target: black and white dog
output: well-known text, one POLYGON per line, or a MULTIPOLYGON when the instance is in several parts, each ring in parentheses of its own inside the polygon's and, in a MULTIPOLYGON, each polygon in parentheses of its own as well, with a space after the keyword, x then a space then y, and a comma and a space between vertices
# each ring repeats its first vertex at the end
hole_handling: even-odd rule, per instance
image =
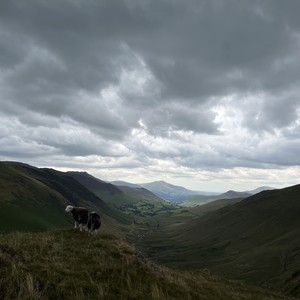
POLYGON ((95 212, 91 212, 88 216, 88 220, 87 224, 88 230, 92 235, 96 235, 98 231, 101 226, 101 220, 99 214, 95 212))
POLYGON ((76 207, 69 205, 68 205, 65 210, 67 212, 71 212, 72 215, 75 222, 74 228, 80 228, 80 230, 81 232, 84 227, 86 229, 87 224, 89 216, 89 214, 87 209, 82 207, 76 207))

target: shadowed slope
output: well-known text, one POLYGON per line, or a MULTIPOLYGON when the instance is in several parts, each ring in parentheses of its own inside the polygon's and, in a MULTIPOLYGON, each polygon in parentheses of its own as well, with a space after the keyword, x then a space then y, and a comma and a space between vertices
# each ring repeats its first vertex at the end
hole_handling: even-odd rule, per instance
POLYGON ((230 278, 241 279, 264 286, 271 286, 277 288, 283 288, 284 282, 296 271, 300 269, 300 251, 298 251, 300 243, 300 184, 286 189, 261 192, 234 205, 230 205, 197 218, 177 225, 169 223, 164 227, 147 236, 144 242, 150 256, 162 262, 175 267, 186 268, 199 268, 207 267, 213 272, 230 278))
POLYGON ((95 210, 99 212, 108 227, 115 228, 122 224, 132 224, 130 217, 112 208, 73 178, 61 172, 50 169, 40 169, 25 164, 8 162, 0 162, 0 231, 13 231, 17 230, 26 231, 38 231, 72 226, 73 222, 71 216, 64 211, 66 205, 71 204, 77 206, 84 206, 91 210, 95 210))
POLYGON ((0 299, 7 299, 141 299, 150 300, 171 299, 180 299, 223 300, 258 299, 273 300, 289 298, 237 283, 232 282, 213 276, 208 272, 202 271, 192 272, 176 271, 161 267, 139 257, 135 250, 123 241, 107 235, 101 235, 96 238, 92 238, 85 233, 73 230, 66 230, 34 234, 17 234, 0 235, 0 299))

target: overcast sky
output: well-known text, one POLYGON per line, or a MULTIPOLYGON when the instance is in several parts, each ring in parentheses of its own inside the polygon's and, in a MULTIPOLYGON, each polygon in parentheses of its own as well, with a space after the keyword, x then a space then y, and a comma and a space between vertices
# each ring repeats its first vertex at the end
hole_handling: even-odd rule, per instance
POLYGON ((83 170, 104 180, 123 180, 136 183, 162 180, 196 190, 212 191, 245 190, 264 185, 279 187, 300 183, 300 1, 290 0, 156 0, 0 0, 0 160, 20 161, 40 167, 51 167, 62 170, 83 170))

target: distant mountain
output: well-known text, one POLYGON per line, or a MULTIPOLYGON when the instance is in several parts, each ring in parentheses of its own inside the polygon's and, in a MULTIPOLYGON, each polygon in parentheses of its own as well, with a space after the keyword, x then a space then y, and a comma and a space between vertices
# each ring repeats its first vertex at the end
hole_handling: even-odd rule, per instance
POLYGON ((276 188, 265 186, 261 186, 263 187, 259 187, 253 190, 247 191, 244 192, 247 193, 248 193, 253 195, 259 193, 263 191, 269 190, 273 190, 276 188))
POLYGON ((189 207, 193 207, 198 205, 202 205, 213 201, 224 199, 238 199, 236 198, 242 199, 251 196, 251 194, 250 193, 242 192, 238 192, 231 190, 228 191, 222 194, 210 196, 200 195, 194 195, 189 197, 184 201, 180 204, 183 206, 189 207))
POLYGON ((163 199, 172 203, 177 204, 181 202, 189 196, 199 194, 199 192, 189 190, 183 187, 170 184, 166 182, 162 181, 155 181, 155 182, 140 184, 140 185, 153 193, 159 197, 163 199))
POLYGON ((231 190, 228 191, 224 193, 219 195, 218 197, 219 199, 223 199, 240 198, 245 198, 251 196, 251 194, 250 193, 242 192, 238 192, 231 190))
POLYGON ((111 183, 119 187, 125 186, 135 188, 140 188, 142 187, 152 192, 158 197, 174 204, 179 204, 188 197, 192 195, 203 195, 205 196, 218 195, 218 193, 211 192, 197 191, 193 191, 180 186, 173 185, 163 181, 157 181, 148 183, 134 184, 128 182, 122 181, 114 181, 109 183, 111 183))
POLYGON ((125 186, 133 188, 141 188, 141 185, 131 183, 123 181, 114 181, 110 182, 110 183, 116 186, 121 186, 119 187, 125 186))

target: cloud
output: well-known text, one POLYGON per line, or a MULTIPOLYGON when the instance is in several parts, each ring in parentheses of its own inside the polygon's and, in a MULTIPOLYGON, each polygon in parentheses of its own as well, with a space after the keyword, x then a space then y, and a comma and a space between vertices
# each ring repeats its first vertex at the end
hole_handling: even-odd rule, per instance
POLYGON ((153 1, 99 1, 68 0, 60 1, 15 0, 0 2, 0 93, 1 159, 29 160, 42 166, 45 161, 65 168, 72 166, 93 168, 93 164, 106 166, 106 172, 118 168, 130 176, 134 174, 123 170, 131 168, 139 172, 145 168, 153 178, 156 174, 174 174, 181 171, 183 178, 203 169, 220 170, 224 168, 285 168, 298 165, 300 110, 299 92, 300 64, 299 53, 300 39, 299 2, 290 0, 284 1, 208 0, 179 2, 171 0, 153 1))

